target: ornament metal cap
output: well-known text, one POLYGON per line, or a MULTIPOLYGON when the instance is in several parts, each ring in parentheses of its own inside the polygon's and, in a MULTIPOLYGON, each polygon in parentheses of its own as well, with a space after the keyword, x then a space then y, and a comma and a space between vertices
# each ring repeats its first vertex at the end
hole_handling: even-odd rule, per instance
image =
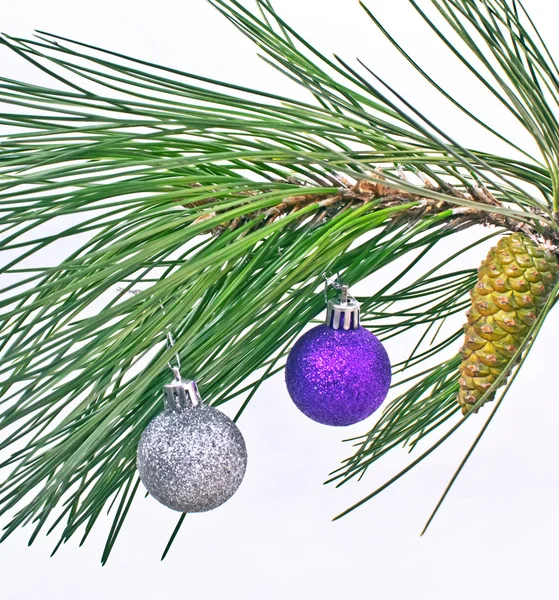
POLYGON ((178 372, 178 369, 172 369, 175 373, 175 378, 173 382, 164 386, 165 400, 165 409, 178 412, 187 409, 194 408, 202 403, 201 395, 194 380, 183 380, 178 372))
POLYGON ((328 301, 327 309, 326 324, 330 327, 336 330, 342 328, 345 330, 360 328, 360 303, 349 294, 349 289, 347 285, 342 285, 339 299, 328 301))

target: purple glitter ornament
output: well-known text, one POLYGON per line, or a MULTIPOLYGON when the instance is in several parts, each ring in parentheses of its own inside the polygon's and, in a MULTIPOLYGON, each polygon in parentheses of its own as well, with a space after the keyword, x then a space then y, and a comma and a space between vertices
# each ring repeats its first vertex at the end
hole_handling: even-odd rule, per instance
POLYGON ((389 390, 391 379, 391 365, 386 351, 380 341, 370 332, 359 325, 359 304, 353 299, 347 300, 347 289, 345 285, 340 302, 329 302, 326 323, 309 330, 295 344, 288 357, 285 372, 287 388, 294 403, 308 417, 320 423, 333 426, 347 426, 358 422, 370 416, 382 404, 389 390))

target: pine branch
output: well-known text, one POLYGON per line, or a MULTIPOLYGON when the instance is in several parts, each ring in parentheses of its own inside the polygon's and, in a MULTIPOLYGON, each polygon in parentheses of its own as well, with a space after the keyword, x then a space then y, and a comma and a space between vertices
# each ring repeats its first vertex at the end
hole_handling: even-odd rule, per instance
MULTIPOLYGON (((411 331, 417 344, 394 369, 403 390, 369 432, 356 440, 356 452, 331 477, 339 483, 358 477, 394 447, 404 444, 411 449, 442 426, 457 430, 457 342, 460 332, 443 330, 447 319, 465 310, 476 269, 452 271, 451 260, 504 231, 519 231, 558 247, 557 202, 559 186, 556 110, 559 97, 559 71, 521 4, 502 0, 431 0, 447 28, 435 23, 417 1, 409 2, 447 46, 532 136, 540 155, 533 156, 445 91, 365 6, 365 14, 440 94, 511 149, 511 156, 497 156, 455 141, 360 61, 355 67, 340 57, 330 58, 310 45, 264 0, 254 13, 233 0, 213 0, 214 6, 258 46, 266 61, 309 93, 306 102, 190 74, 41 32, 32 40, 0 35, 0 44, 54 78, 52 88, 0 77, 0 125, 8 131, 0 139, 0 241, 10 257, 0 269, 6 281, 0 294, 0 427, 3 431, 1 467, 13 470, 0 487, 0 511, 8 517, 4 539, 20 526, 32 524, 31 542, 42 530, 62 530, 58 546, 80 531, 83 543, 107 505, 116 509, 102 560, 108 560, 138 487, 135 470, 136 445, 143 428, 159 412, 168 359, 178 351, 184 371, 196 375, 205 398, 215 406, 243 396, 242 413, 265 380, 282 368, 290 344, 325 307, 321 287, 324 272, 338 272, 350 286, 385 268, 395 269, 395 278, 363 301, 363 323, 385 339, 411 331), (498 228, 450 257, 444 247, 446 237, 478 224, 498 228), (44 252, 64 241, 78 246, 56 265, 44 264, 44 252), (400 285, 401 275, 415 268, 421 273, 412 285, 400 285), (172 328, 177 344, 172 351, 165 348, 165 334, 172 328), (443 256, 435 268, 427 267, 433 256, 443 256)), ((418 463, 449 436, 448 431, 412 464, 418 463)), ((182 517, 164 552, 165 556, 182 523, 182 517)))
MULTIPOLYGON (((559 241, 559 234, 554 227, 546 223, 543 211, 533 209, 534 224, 516 216, 492 212, 492 207, 502 209, 504 204, 497 200, 487 189, 471 185, 466 193, 460 191, 450 184, 444 183, 439 187, 427 182, 425 190, 417 189, 413 192, 387 186, 381 172, 366 179, 361 179, 352 185, 348 184, 338 188, 336 194, 304 194, 305 188, 301 185, 301 194, 284 198, 282 202, 263 211, 251 212, 215 227, 212 231, 212 235, 219 235, 225 230, 234 231, 249 221, 255 222, 253 229, 244 232, 260 228, 285 216, 292 215, 306 206, 316 203, 323 210, 315 215, 314 222, 327 220, 334 215, 366 203, 375 202, 377 209, 402 206, 402 211, 393 216, 394 220, 412 222, 427 214, 449 213, 449 228, 458 231, 474 225, 491 225, 513 232, 521 231, 532 237, 539 236, 555 248, 559 241), (452 200, 438 200, 425 196, 425 191, 434 193, 439 197, 448 196, 467 203, 458 209, 452 200)), ((214 211, 201 216, 195 222, 201 222, 220 214, 214 211)), ((248 193, 249 197, 256 194, 248 193)), ((216 200, 212 198, 208 202, 216 200)))

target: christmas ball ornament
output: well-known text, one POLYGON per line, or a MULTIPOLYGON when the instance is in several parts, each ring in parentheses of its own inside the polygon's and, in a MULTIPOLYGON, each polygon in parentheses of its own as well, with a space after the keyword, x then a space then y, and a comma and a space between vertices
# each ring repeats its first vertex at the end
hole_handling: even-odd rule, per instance
MULTIPOLYGON (((529 333, 558 278, 558 261, 555 255, 522 233, 515 233, 501 239, 489 252, 478 271, 478 281, 471 293, 471 306, 467 313, 467 322, 464 327, 465 340, 461 350, 461 358, 458 401, 464 414, 468 413, 504 370, 510 369, 513 356, 529 333)), ((487 400, 493 400, 494 391, 487 400)))
POLYGON ((349 298, 347 286, 343 286, 340 300, 328 302, 326 322, 306 332, 296 343, 288 356, 285 373, 287 388, 294 403, 306 416, 320 423, 333 426, 347 426, 358 422, 368 417, 382 404, 389 390, 391 379, 391 365, 386 351, 381 343, 372 333, 360 326, 359 304, 354 298, 349 298))
POLYGON ((235 423, 220 411, 202 403, 195 381, 183 381, 179 375, 172 384, 164 386, 165 396, 165 410, 151 421, 141 436, 137 453, 137 464, 140 477, 148 492, 157 500, 171 509, 185 513, 209 511, 221 505, 235 493, 243 480, 247 463, 247 453, 243 436, 235 423))

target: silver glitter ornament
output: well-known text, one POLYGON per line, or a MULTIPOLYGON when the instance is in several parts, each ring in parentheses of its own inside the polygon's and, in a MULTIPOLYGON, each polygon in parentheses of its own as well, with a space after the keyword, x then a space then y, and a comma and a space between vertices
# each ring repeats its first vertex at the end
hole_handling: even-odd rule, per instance
POLYGON ((187 513, 209 511, 221 505, 235 493, 243 480, 247 463, 247 454, 245 442, 240 431, 233 421, 220 411, 202 402, 195 382, 177 378, 172 384, 165 386, 165 410, 151 421, 142 434, 138 447, 137 464, 140 477, 148 492, 162 504, 174 510, 187 513))

